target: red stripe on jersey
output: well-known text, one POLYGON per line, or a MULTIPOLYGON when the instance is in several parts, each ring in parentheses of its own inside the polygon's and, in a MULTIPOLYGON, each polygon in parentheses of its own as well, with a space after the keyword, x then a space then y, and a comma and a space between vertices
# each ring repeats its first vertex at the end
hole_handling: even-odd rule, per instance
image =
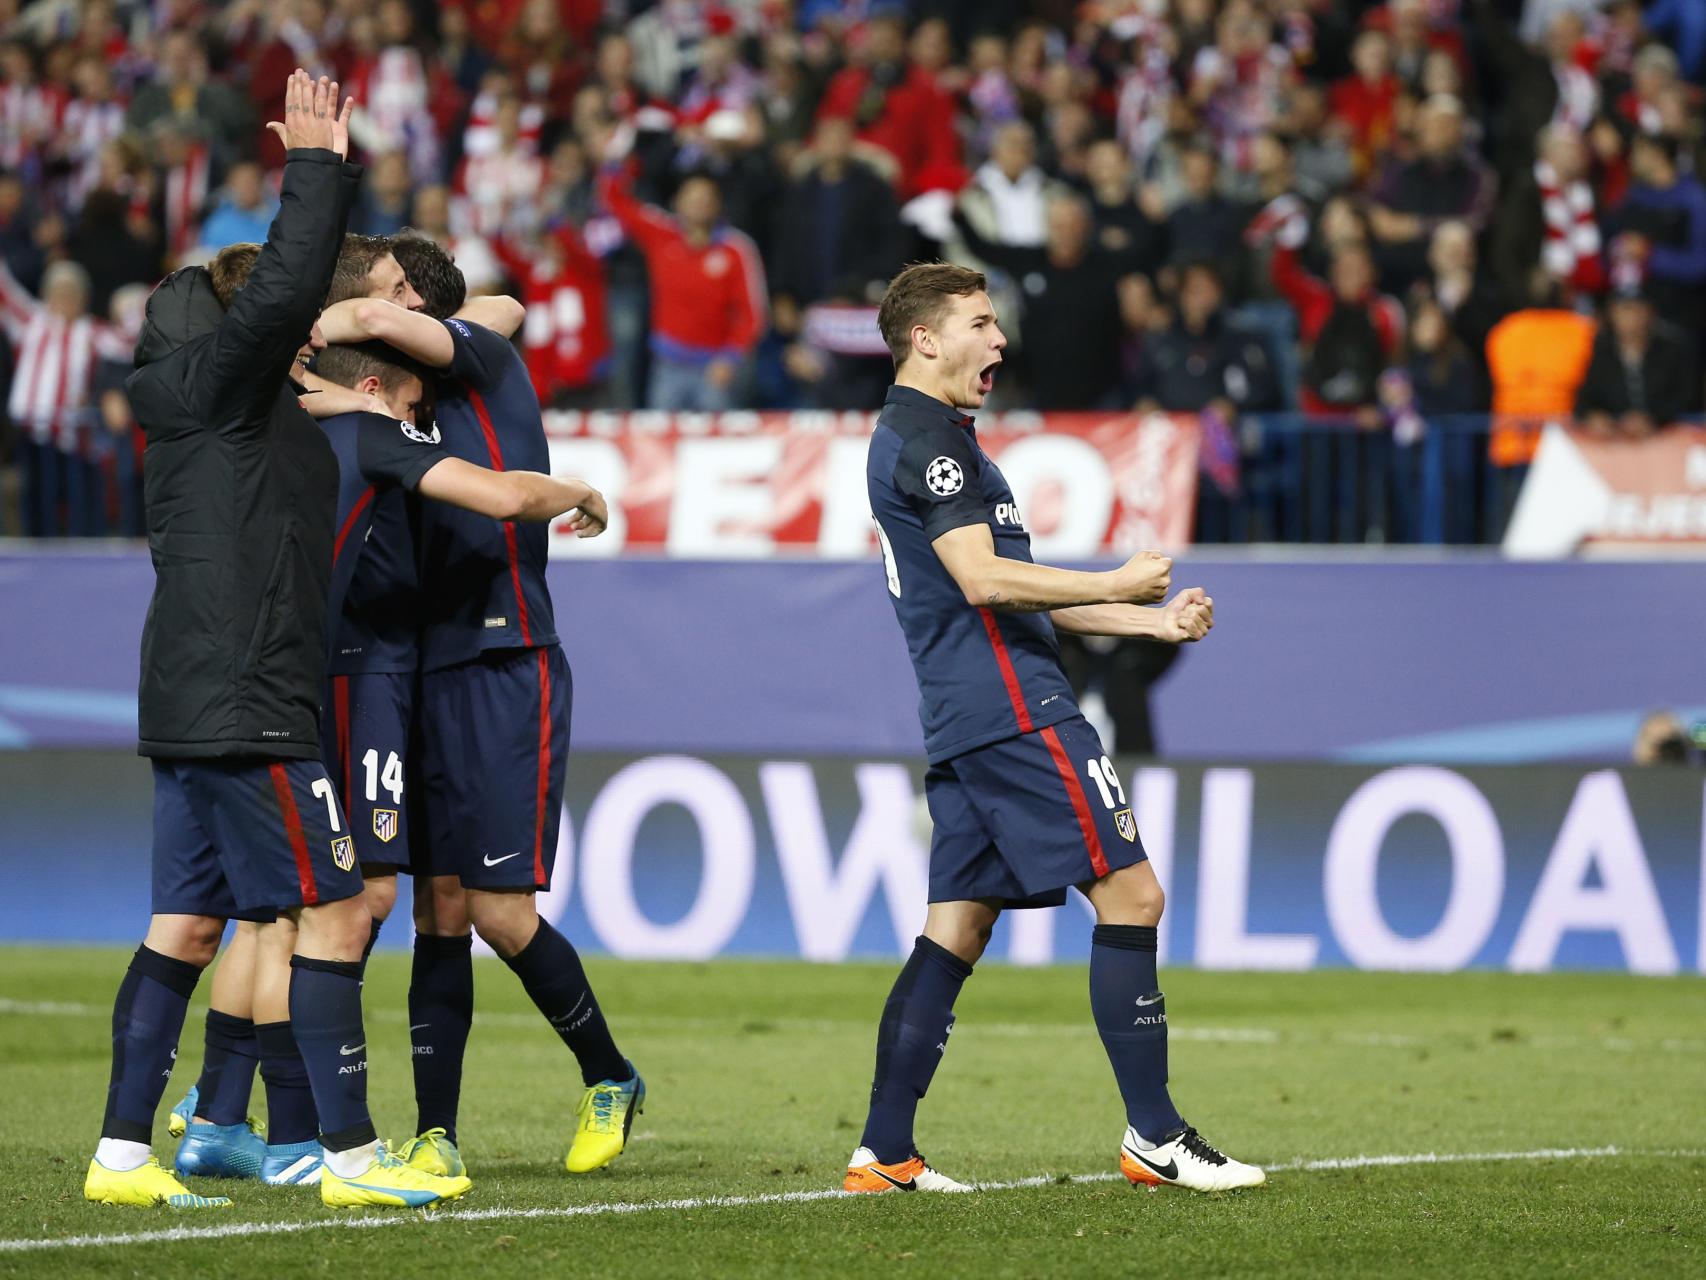
POLYGON ((544 832, 547 819, 546 808, 549 796, 549 778, 552 748, 551 719, 550 713, 551 683, 547 649, 542 647, 537 650, 539 671, 540 696, 538 769, 536 788, 536 808, 534 858, 535 884, 543 889, 546 879, 542 853, 544 832))
POLYGON ((350 806, 350 798, 352 787, 352 764, 350 753, 349 676, 333 676, 336 748, 342 768, 343 783, 340 797, 347 813, 350 806))
MULTIPOLYGON (((526 603, 520 581, 517 539, 513 522, 503 522, 503 528, 517 610, 517 619, 523 646, 532 646, 526 603)), ((485 440, 492 469, 501 472, 505 470, 500 445, 487 407, 482 395, 470 389, 469 396, 485 440)))
POLYGON ((1109 866, 1094 821, 1087 797, 1055 729, 1051 726, 1044 729, 1042 735, 1065 785, 1087 849, 1093 870, 1098 878, 1109 874, 1109 866))
POLYGON ((295 859, 303 905, 318 904, 319 897, 303 828, 285 765, 276 762, 268 767, 287 837, 295 859))
POLYGON ((335 565, 340 557, 346 540, 360 515, 374 498, 376 489, 369 485, 354 503, 342 527, 338 531, 334 545, 333 560, 335 565))
POLYGON ((1013 708, 1019 732, 1032 732, 1033 725, 1025 704, 1021 687, 1009 653, 992 610, 988 608, 978 608, 991 644, 1001 675, 1013 708))

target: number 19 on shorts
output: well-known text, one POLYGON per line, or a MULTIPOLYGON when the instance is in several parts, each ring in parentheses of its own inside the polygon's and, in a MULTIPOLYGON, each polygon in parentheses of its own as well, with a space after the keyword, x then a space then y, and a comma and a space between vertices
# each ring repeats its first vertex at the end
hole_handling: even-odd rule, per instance
POLYGON ((1088 775, 1098 790, 1105 807, 1111 810, 1118 806, 1123 807, 1128 803, 1116 770, 1108 756, 1104 755, 1098 759, 1092 758, 1085 763, 1088 775))

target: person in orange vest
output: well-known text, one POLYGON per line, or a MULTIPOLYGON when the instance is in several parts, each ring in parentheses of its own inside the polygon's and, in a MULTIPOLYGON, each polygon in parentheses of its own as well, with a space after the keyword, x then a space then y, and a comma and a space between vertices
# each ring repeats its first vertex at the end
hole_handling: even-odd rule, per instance
POLYGON ((1572 417, 1576 394, 1590 362, 1597 325, 1592 318, 1567 308, 1559 284, 1538 268, 1530 280, 1530 305, 1502 319, 1488 334, 1486 353, 1492 385, 1493 428, 1489 456, 1495 466, 1503 468, 1526 466, 1534 456, 1541 426, 1548 420, 1572 417))

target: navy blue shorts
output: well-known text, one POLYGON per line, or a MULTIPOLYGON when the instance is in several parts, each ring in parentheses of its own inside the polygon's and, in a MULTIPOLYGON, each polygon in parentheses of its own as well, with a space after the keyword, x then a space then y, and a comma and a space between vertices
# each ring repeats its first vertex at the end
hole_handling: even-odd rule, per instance
POLYGON ((340 900, 363 892, 354 844, 326 771, 318 760, 265 763, 206 760, 154 760, 155 787, 152 862, 152 911, 157 914, 187 914, 270 921, 278 910, 340 900))
POLYGON ((1121 783, 1094 729, 1079 715, 1058 724, 993 743, 932 766, 926 776, 926 796, 933 824, 929 879, 930 902, 996 899, 1011 907, 1054 906, 1064 901, 1066 888, 1092 881, 1146 857, 1121 783))
POLYGON ((414 874, 457 875, 468 888, 548 890, 555 861, 568 747, 572 685, 569 667, 559 645, 496 652, 483 659, 422 674, 418 693, 419 797, 423 829, 417 828, 414 874))
POLYGON ((384 875, 411 865, 408 813, 404 793, 415 700, 415 673, 366 673, 330 677, 323 716, 322 736, 327 770, 336 786, 355 841, 358 860, 364 870, 384 875))

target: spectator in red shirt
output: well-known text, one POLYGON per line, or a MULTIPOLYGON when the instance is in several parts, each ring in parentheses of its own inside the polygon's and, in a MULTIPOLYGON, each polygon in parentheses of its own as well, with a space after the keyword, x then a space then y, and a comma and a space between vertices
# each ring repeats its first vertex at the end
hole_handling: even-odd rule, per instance
POLYGON ((1392 137, 1396 107, 1401 85, 1392 68, 1391 42, 1384 33, 1366 30, 1357 38, 1352 51, 1354 74, 1337 81, 1330 90, 1329 105, 1332 116, 1349 127, 1353 168, 1356 175, 1362 178, 1371 172, 1377 154, 1386 148, 1392 137))
POLYGON ((574 226, 565 224, 523 245, 500 239, 494 245, 501 263, 517 284, 527 313, 521 336, 524 354, 540 404, 556 408, 595 408, 603 406, 604 379, 610 346, 605 317, 604 266, 588 249, 574 226))
POLYGON ((693 175, 682 182, 673 201, 674 216, 637 200, 621 175, 607 172, 600 181, 600 195, 645 257, 650 279, 652 364, 648 397, 649 407, 673 411, 721 412, 734 406, 736 383, 767 324, 766 283, 760 256, 748 236, 721 223, 721 194, 713 180, 693 175))
POLYGON ((1394 360, 1403 337, 1404 319, 1401 307, 1394 299, 1378 294, 1373 260, 1365 240, 1343 239, 1331 246, 1328 280, 1309 275, 1297 257, 1308 231, 1302 214, 1294 214, 1278 228, 1270 267, 1275 288, 1296 308, 1304 357, 1299 406, 1307 414, 1330 415, 1356 413, 1360 421, 1378 422, 1378 379, 1394 360))
POLYGON ((930 73, 907 61, 904 24, 898 18, 881 14, 867 23, 853 62, 831 79, 819 108, 819 118, 838 116, 853 119, 860 140, 880 147, 894 155, 901 166, 900 194, 903 201, 925 188, 925 183, 960 171, 959 145, 954 131, 955 104, 930 73))

